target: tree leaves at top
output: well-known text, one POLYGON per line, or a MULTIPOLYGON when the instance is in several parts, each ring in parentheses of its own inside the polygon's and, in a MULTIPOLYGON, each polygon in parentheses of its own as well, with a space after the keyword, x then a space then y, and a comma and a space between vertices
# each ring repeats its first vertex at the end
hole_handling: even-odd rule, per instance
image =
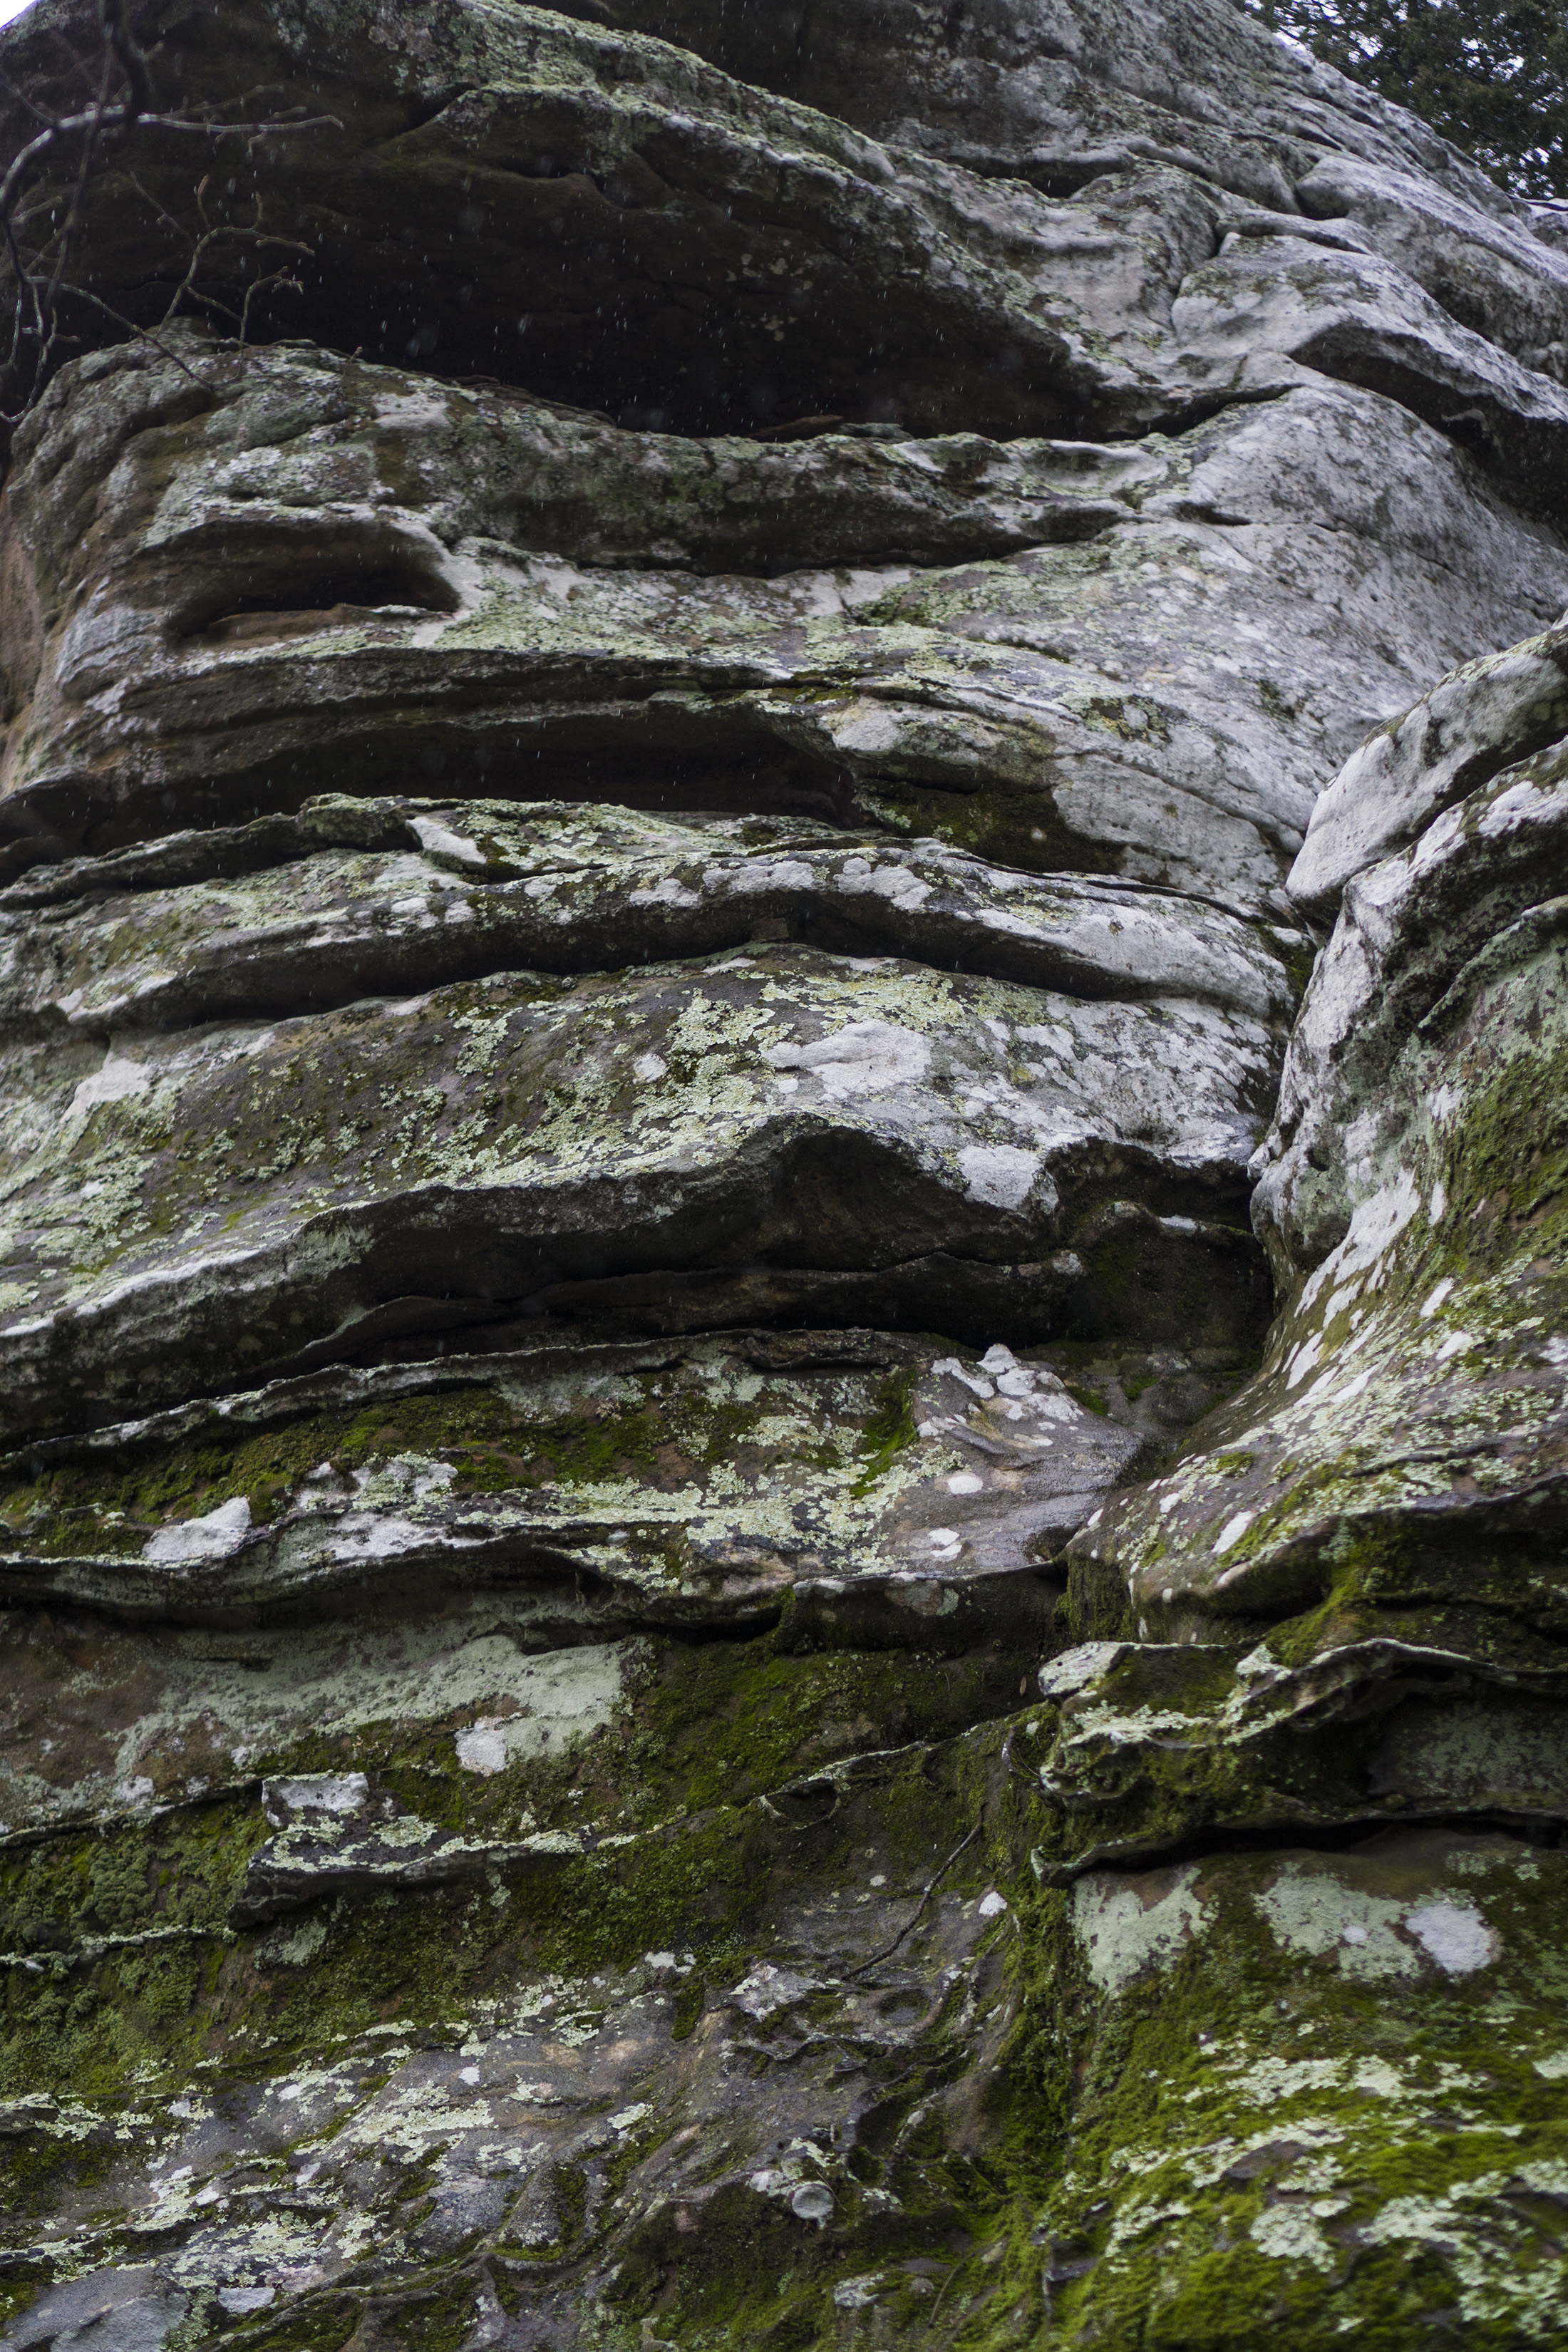
POLYGON ((1531 198, 1568 200, 1568 12, 1562 0, 1240 0, 1247 12, 1301 43, 1326 62, 1412 110, 1517 193, 1531 198))

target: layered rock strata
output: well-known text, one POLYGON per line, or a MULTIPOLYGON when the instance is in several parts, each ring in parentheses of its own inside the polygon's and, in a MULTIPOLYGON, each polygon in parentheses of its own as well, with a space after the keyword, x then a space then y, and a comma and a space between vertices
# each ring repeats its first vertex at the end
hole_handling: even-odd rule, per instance
MULTIPOLYGON (((686 0, 310 0, 289 10, 139 10, 162 90, 216 109, 246 88, 338 118, 310 140, 237 142, 201 202, 310 247, 239 345, 197 317, 79 352, 13 435, 0 510, 0 1942, 6 2206, 0 2347, 248 2352, 734 2352, 734 2347, 1552 2345, 1565 2301, 1564 1747, 1562 955, 1568 730, 1568 259, 1431 132, 1209 0, 737 11, 686 0)), ((142 131, 85 189, 81 268, 99 305, 151 323, 182 275, 194 175, 175 133, 142 131)), ((3 37, 9 140, 96 37, 80 0, 45 0, 3 37)))

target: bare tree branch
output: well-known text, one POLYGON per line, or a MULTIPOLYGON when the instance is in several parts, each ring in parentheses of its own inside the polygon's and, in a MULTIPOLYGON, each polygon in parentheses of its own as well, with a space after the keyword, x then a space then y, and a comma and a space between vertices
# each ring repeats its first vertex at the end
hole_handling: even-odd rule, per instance
POLYGON ((124 0, 101 0, 101 16, 106 40, 125 79, 128 92, 128 119, 132 120, 152 110, 152 79, 147 58, 132 35, 124 15, 124 0))
POLYGON ((0 89, 41 127, 14 152, 0 177, 0 237, 11 273, 11 320, 0 368, 0 425, 14 428, 37 402, 64 349, 79 341, 66 327, 71 305, 82 305, 174 359, 178 356, 157 338, 184 309, 224 318, 247 340, 257 297, 300 287, 288 261, 311 256, 311 247, 266 229, 258 197, 249 222, 214 221, 207 207, 208 174, 193 188, 189 220, 183 220, 128 171, 126 179, 183 255, 174 289, 154 329, 132 320, 72 276, 76 242, 91 191, 110 151, 122 152, 135 138, 162 133, 216 144, 228 138, 255 141, 341 128, 337 118, 291 109, 273 114, 245 112, 260 92, 244 92, 235 103, 236 119, 214 118, 201 107, 160 110, 156 106, 153 63, 130 27, 126 0, 99 0, 102 46, 96 60, 73 60, 95 96, 68 114, 54 116, 0 72, 0 89), (215 268, 246 255, 238 275, 257 265, 237 305, 218 288, 232 288, 232 277, 209 284, 215 268), (72 166, 68 194, 47 175, 68 156, 72 166))
POLYGON ((262 227, 263 205, 259 195, 255 201, 255 216, 250 224, 212 223, 205 209, 210 175, 204 177, 195 192, 194 205, 201 233, 194 234, 143 187, 134 174, 126 175, 172 236, 185 243, 190 250, 185 270, 166 307, 160 326, 168 326, 186 300, 195 301, 202 310, 217 312, 237 325, 242 345, 247 339, 250 308, 258 292, 287 287, 299 289, 300 281, 280 267, 249 282, 239 310, 200 285, 201 268, 212 252, 226 246, 249 248, 258 255, 268 248, 310 258, 313 249, 299 240, 276 236, 262 227))

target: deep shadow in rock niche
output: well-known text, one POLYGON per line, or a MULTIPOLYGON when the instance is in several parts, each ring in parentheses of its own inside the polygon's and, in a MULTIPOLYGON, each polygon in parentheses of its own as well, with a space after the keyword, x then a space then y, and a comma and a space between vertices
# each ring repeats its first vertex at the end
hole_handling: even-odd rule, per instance
MULTIPOLYGON (((455 783, 526 803, 552 800, 612 804, 643 811, 807 818, 837 826, 861 827, 877 821, 858 802, 848 772, 803 751, 791 751, 760 728, 715 729, 712 744, 682 741, 683 730, 658 714, 629 712, 606 720, 559 719, 543 730, 537 743, 520 730, 508 741, 503 725, 492 743, 466 740, 462 728, 436 720, 422 744, 367 733, 339 765, 347 791, 376 792, 395 775, 408 773, 411 749, 416 772, 442 784, 455 783)), ((305 790, 320 790, 320 780, 310 780, 305 790)))
MULTIPOLYGON (((205 200, 215 222, 259 220, 309 247, 293 289, 263 295, 250 311, 255 340, 301 335, 330 348, 463 377, 484 373, 648 429, 708 434, 826 415, 928 432, 1077 433, 1092 421, 1053 328, 967 278, 963 242, 889 176, 879 151, 847 152, 809 113, 775 124, 759 93, 718 80, 701 116, 676 114, 662 55, 543 13, 524 26, 454 24, 449 66, 391 67, 367 12, 339 54, 294 55, 271 10, 208 3, 186 9, 158 42, 161 10, 132 8, 159 85, 177 91, 259 89, 342 121, 342 131, 223 150, 205 200), (931 268, 933 228, 952 267, 931 268)), ((120 339, 114 318, 155 324, 186 270, 196 180, 186 141, 142 131, 132 160, 109 156, 86 190, 80 246, 83 294, 69 324, 86 344, 120 339)), ((58 31, 47 24, 16 37, 12 68, 44 104, 62 100, 58 31)), ((220 258, 209 287, 216 319, 237 315, 246 292, 237 260, 220 258)), ((0 139, 19 146, 28 118, 15 100, 0 104, 0 139)), ((43 182, 37 201, 66 197, 43 182)))
MULTIPOLYGON (((0 873, 6 880, 44 858, 112 852, 145 842, 163 821, 198 830, 293 813, 323 789, 372 797, 406 784, 528 803, 556 802, 604 804, 659 813, 804 819, 855 830, 879 826, 879 814, 861 803, 848 772, 803 751, 793 751, 758 727, 720 725, 700 742, 666 714, 629 709, 581 715, 552 711, 532 726, 431 713, 422 722, 395 712, 325 726, 301 718, 287 743, 227 772, 217 757, 209 783, 183 788, 177 799, 157 777, 117 774, 100 799, 94 785, 47 783, 15 796, 5 810, 0 873)), ((234 615, 223 627, 268 626, 290 616, 263 613, 234 615)))

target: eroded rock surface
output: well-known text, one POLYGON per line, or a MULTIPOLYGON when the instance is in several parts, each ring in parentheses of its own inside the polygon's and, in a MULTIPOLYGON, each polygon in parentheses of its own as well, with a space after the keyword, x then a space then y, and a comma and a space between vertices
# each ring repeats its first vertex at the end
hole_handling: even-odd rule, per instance
MULTIPOLYGON (((700 0, 312 0, 287 12, 199 4, 137 19, 184 100, 264 87, 338 116, 339 131, 239 151, 223 198, 312 247, 244 348, 195 320, 71 358, 13 437, 0 509, 0 1601, 3 2352, 816 2352, 932 2347, 1552 2346, 1565 2302, 1565 1720, 1563 872, 1568 871, 1568 265, 1519 207, 1422 127, 1209 0, 737 10, 700 0)), ((100 301, 152 317, 192 177, 173 137, 144 131, 88 190, 82 254, 100 301)), ((45 0, 2 39, 10 80, 51 103, 82 0, 45 0)))

